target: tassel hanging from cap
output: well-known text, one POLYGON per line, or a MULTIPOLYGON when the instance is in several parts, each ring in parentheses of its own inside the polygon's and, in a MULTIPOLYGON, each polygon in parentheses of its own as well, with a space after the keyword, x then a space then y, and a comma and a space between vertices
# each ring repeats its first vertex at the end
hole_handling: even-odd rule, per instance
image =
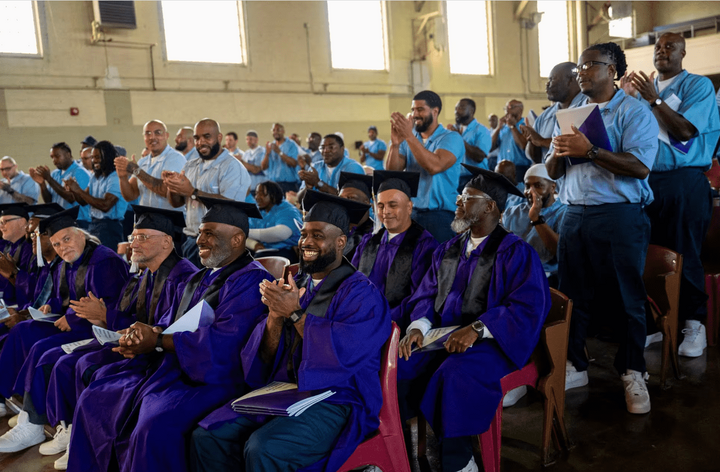
POLYGON ((36 258, 37 266, 40 267, 44 267, 45 263, 42 253, 41 238, 40 233, 41 232, 37 231, 35 232, 36 236, 36 258))

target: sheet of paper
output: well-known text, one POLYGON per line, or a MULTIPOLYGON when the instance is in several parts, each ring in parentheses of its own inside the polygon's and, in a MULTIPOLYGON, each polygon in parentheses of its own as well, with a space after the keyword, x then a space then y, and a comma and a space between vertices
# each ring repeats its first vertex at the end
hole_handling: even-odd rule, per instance
POLYGON ((2 321, 10 317, 10 314, 4 301, 4 300, 0 299, 0 321, 2 321))
POLYGON ((562 109, 557 111, 556 116, 557 121, 560 128, 561 134, 566 135, 573 134, 571 126, 574 126, 579 129, 593 110, 599 106, 595 103, 591 103, 580 107, 562 109))
POLYGON ((423 349, 424 350, 433 350, 431 345, 441 340, 445 337, 449 336, 453 331, 457 330, 461 326, 452 326, 440 328, 432 329, 425 334, 423 341, 423 348, 416 346, 410 351, 413 352, 423 349))
POLYGON ((244 400, 258 396, 278 392, 296 389, 299 387, 294 383, 290 383, 274 381, 264 387, 255 390, 241 397, 237 401, 244 400))
POLYGON ((32 318, 36 321, 49 322, 53 323, 59 319, 61 315, 49 313, 50 314, 46 314, 32 307, 28 307, 28 310, 32 318))
POLYGON ((89 339, 77 341, 72 343, 64 344, 61 347, 65 353, 69 354, 81 347, 90 344, 94 339, 95 338, 91 338, 89 339))
POLYGON ((118 345, 118 342, 122 335, 114 331, 109 330, 93 325, 92 327, 93 333, 100 344, 111 344, 118 345))
MULTIPOLYGON (((667 128, 663 124, 662 122, 658 121, 659 129, 658 139, 674 147, 685 154, 688 152, 691 143, 693 139, 686 141, 679 141, 668 134, 667 128)), ((664 101, 672 110, 677 112, 682 102, 674 93, 664 100, 664 101)))
POLYGON ((537 114, 531 109, 527 117, 526 116, 525 124, 530 127, 533 128, 535 122, 537 118, 537 114))
POLYGON ((179 332, 194 332, 200 327, 208 326, 213 323, 215 315, 213 309, 209 306, 205 300, 201 300, 201 301, 166 329, 162 334, 173 334, 179 332))

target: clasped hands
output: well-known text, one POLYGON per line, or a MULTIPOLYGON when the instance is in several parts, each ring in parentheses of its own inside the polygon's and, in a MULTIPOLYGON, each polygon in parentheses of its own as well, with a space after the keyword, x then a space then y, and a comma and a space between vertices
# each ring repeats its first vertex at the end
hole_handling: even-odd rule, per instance
POLYGON ((152 326, 139 322, 135 322, 128 328, 117 332, 123 336, 118 340, 119 346, 111 349, 127 358, 133 358, 139 355, 148 353, 153 351, 157 343, 158 336, 162 333, 162 328, 158 326, 152 326))
POLYGON ((171 192, 186 197, 190 197, 195 189, 189 179, 185 175, 184 170, 179 173, 172 171, 162 171, 161 177, 167 189, 171 192))
POLYGON ((103 327, 107 327, 107 309, 105 303, 101 298, 97 298, 92 292, 88 292, 88 296, 80 298, 79 300, 70 300, 70 306, 75 312, 78 317, 85 319, 98 326, 103 327))
POLYGON ((301 309, 299 301, 305 292, 305 288, 298 288, 292 276, 290 276, 288 285, 281 279, 273 281, 267 280, 263 280, 260 284, 261 301, 269 308, 269 316, 275 318, 289 318, 293 312, 301 309))
POLYGON ((573 134, 555 136, 552 140, 554 148, 554 156, 565 157, 569 157, 586 158, 587 153, 593 146, 584 134, 580 132, 573 124, 572 128, 573 134))
MULTIPOLYGON (((478 340, 479 334, 469 325, 453 332, 444 343, 445 349, 448 353, 463 353, 469 348, 478 340)), ((424 336, 419 329, 411 329, 399 343, 399 357, 408 360, 411 355, 413 344, 417 344, 418 347, 423 347, 424 336)))

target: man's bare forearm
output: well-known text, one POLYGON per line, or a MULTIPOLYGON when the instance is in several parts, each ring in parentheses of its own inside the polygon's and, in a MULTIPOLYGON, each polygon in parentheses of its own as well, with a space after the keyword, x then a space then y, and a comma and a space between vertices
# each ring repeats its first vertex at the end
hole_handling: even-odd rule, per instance
POLYGON ((260 347, 260 359, 265 363, 269 363, 273 361, 277 353, 282 333, 283 325, 283 318, 268 316, 266 323, 266 328, 263 334, 260 347))
POLYGON ((164 183, 162 179, 153 177, 149 174, 141 169, 137 177, 146 187, 154 193, 163 197, 167 194, 167 188, 164 183))

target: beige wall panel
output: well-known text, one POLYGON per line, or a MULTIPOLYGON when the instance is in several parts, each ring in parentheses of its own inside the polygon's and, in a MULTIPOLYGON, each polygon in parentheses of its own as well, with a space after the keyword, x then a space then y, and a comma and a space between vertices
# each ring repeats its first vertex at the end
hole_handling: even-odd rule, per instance
POLYGON ((24 127, 33 128, 41 127, 102 126, 106 125, 106 114, 103 91, 64 91, 42 90, 6 90, 5 97, 8 124, 8 128, 20 128, 24 127), (70 116, 70 107, 79 107, 80 113, 76 116, 70 116))
MULTIPOLYGON (((683 61, 683 67, 687 70, 692 73, 703 75, 709 75, 720 74, 720 34, 687 39, 686 42, 686 55, 683 61)), ((637 71, 641 70, 648 74, 655 71, 653 60, 654 46, 646 46, 646 47, 630 49, 625 51, 629 71, 637 71)))

